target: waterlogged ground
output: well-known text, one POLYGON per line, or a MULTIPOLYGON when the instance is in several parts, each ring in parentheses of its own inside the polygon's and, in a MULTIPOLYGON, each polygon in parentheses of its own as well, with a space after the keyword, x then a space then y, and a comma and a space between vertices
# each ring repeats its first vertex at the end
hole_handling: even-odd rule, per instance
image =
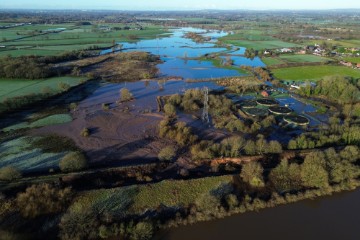
MULTIPOLYGON (((50 116, 38 121, 21 123, 8 127, 5 131, 24 128, 32 129, 31 134, 35 136, 40 136, 52 133, 72 139, 87 155, 91 163, 112 166, 146 163, 157 160, 157 154, 163 147, 168 145, 167 140, 158 137, 158 126, 163 117, 157 110, 156 97, 175 94, 182 94, 188 89, 208 87, 209 89, 218 90, 224 88, 213 82, 207 82, 199 81, 190 83, 185 79, 195 79, 216 78, 245 75, 235 68, 243 65, 255 67, 262 67, 266 65, 258 58, 248 59, 243 56, 245 49, 232 47, 222 48, 215 45, 216 39, 228 33, 213 31, 207 32, 200 29, 186 28, 184 29, 175 29, 172 36, 150 40, 143 40, 136 43, 123 43, 123 51, 147 51, 151 53, 160 55, 163 61, 158 67, 160 71, 160 77, 166 77, 171 80, 153 80, 118 83, 102 83, 100 87, 79 103, 77 107, 71 114, 72 121, 67 120, 68 116, 50 116), (193 59, 207 54, 218 53, 225 59, 227 55, 233 60, 234 66, 230 68, 215 66, 216 61, 193 60, 193 59), (197 43, 183 36, 188 31, 197 32, 211 37, 211 41, 203 43, 197 43), (135 100, 120 105, 116 104, 120 97, 120 88, 128 88, 133 95, 135 100), (80 132, 87 127, 90 131, 90 138, 81 137, 80 132), (103 104, 109 104, 110 110, 103 109, 103 104)), ((13 165, 23 170, 47 170, 56 166, 59 160, 66 153, 60 153, 56 155, 47 155, 36 149, 31 152, 26 151, 16 154, 16 147, 25 143, 21 140, 17 142, 8 142, 0 147, 4 147, 2 155, 3 160, 0 164, 7 165, 13 161, 13 165), (8 144, 14 147, 8 149, 8 144), (7 150, 11 150, 11 155, 7 150)), ((288 105, 296 112, 302 114, 316 112, 315 108, 310 105, 305 104, 285 94, 277 98, 281 105, 288 105)), ((192 127, 198 123, 190 117, 183 119, 192 127)), ((209 137, 207 129, 203 129, 202 137, 209 137)), ((238 96, 239 99, 253 98, 257 96, 238 96)), ((315 119, 311 119, 311 125, 317 124, 315 119)))
MULTIPOLYGON (((245 75, 240 71, 229 69, 215 67, 212 62, 208 61, 186 60, 186 58, 198 58, 213 53, 226 54, 230 54, 232 57, 236 66, 246 65, 244 66, 262 67, 266 65, 258 58, 252 60, 237 55, 243 55, 245 51, 245 48, 237 48, 233 47, 227 48, 217 46, 215 41, 219 38, 227 35, 227 32, 215 31, 206 31, 201 29, 191 28, 172 29, 173 33, 170 37, 162 37, 160 34, 157 39, 149 40, 142 40, 135 43, 121 43, 124 52, 137 51, 145 51, 160 56, 164 63, 159 65, 160 73, 163 76, 178 76, 185 79, 188 78, 196 79, 203 78, 214 78, 232 76, 241 76, 245 75), (195 42, 191 39, 183 37, 188 32, 196 32, 212 39, 208 42, 200 43, 195 42)), ((113 51, 110 49, 102 52, 101 55, 113 51)))

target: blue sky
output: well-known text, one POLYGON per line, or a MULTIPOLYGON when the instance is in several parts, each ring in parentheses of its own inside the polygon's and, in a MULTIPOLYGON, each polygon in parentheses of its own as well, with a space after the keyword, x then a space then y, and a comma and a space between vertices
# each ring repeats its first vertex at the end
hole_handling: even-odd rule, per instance
POLYGON ((59 0, 55 1, 51 0, 0 0, 0 9, 9 8, 34 9, 96 9, 129 10, 186 10, 209 9, 254 9, 258 10, 267 9, 327 9, 350 8, 360 8, 360 0, 276 0, 209 0, 129 0, 59 0))

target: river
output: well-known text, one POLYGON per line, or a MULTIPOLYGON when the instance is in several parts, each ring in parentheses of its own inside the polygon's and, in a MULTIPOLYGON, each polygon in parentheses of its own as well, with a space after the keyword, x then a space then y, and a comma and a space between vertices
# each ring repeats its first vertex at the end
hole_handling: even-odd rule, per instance
POLYGON ((259 212, 252 212, 236 215, 215 221, 197 223, 193 225, 176 228, 161 232, 154 238, 157 240, 225 240, 239 239, 262 240, 266 239, 289 240, 356 240, 360 239, 359 219, 360 207, 360 189, 350 192, 337 193, 332 196, 322 197, 312 200, 306 200, 295 203, 262 210, 259 212))

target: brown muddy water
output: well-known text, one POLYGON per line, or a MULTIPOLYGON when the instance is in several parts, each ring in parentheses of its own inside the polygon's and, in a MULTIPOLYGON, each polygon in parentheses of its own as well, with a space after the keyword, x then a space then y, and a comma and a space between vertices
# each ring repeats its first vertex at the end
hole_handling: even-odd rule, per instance
POLYGON ((157 240, 229 240, 235 239, 264 240, 336 240, 360 240, 360 188, 352 192, 345 192, 336 194, 332 196, 319 198, 314 200, 306 200, 292 204, 284 205, 269 209, 265 209, 259 212, 252 212, 238 215, 214 221, 198 223, 193 225, 176 228, 161 232, 154 238, 157 240))

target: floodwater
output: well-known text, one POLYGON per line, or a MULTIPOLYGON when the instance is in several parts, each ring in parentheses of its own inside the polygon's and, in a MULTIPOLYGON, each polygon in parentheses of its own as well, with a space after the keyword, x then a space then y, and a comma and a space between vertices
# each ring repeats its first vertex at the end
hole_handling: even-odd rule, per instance
POLYGON ((339 193, 329 197, 324 197, 313 200, 307 200, 295 203, 262 210, 259 212, 253 212, 236 215, 219 220, 199 223, 189 226, 185 226, 164 231, 158 234, 154 239, 159 240, 217 240, 221 239, 232 240, 244 239, 259 240, 271 239, 282 240, 360 240, 359 218, 360 208, 360 188, 352 192, 347 192, 339 193))
MULTIPOLYGON (((221 37, 226 36, 228 33, 220 31, 210 31, 194 28, 181 28, 179 29, 173 29, 171 37, 164 37, 160 34, 157 39, 143 40, 133 43, 122 43, 122 52, 143 51, 160 56, 164 63, 158 65, 161 76, 177 76, 185 79, 189 78, 193 79, 206 78, 212 78, 236 76, 244 76, 244 74, 236 70, 216 67, 210 61, 206 61, 191 60, 191 58, 196 58, 213 53, 228 54, 233 58, 236 66, 243 66, 262 67, 266 65, 258 58, 251 60, 237 55, 244 54, 245 48, 238 49, 234 47, 230 48, 231 49, 216 46, 216 40, 221 37), (196 32, 211 38, 210 42, 197 43, 190 39, 183 37, 188 32, 196 32)), ((101 51, 101 54, 111 52, 112 49, 101 51)))

